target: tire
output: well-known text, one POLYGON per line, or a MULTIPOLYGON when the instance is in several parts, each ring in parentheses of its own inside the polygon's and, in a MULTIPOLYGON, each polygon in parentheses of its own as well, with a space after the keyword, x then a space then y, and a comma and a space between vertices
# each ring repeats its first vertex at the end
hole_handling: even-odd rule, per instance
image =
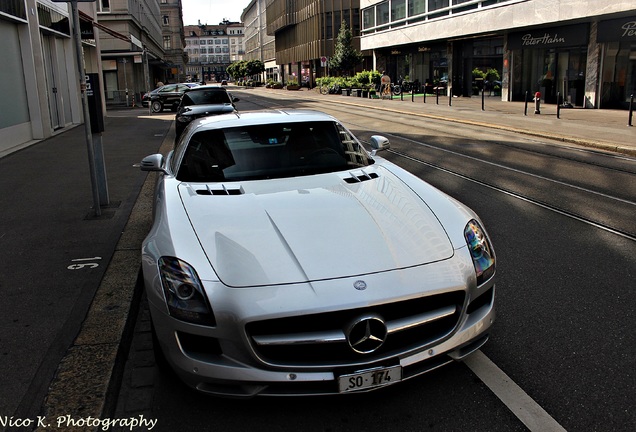
POLYGON ((151 103, 151 111, 155 113, 163 111, 163 107, 160 101, 154 101, 152 102, 151 103))
POLYGON ((402 91, 401 87, 399 85, 395 85, 393 88, 393 94, 396 95, 400 95, 402 91))
POLYGON ((327 95, 329 92, 329 87, 324 85, 320 87, 320 93, 323 95, 327 95))

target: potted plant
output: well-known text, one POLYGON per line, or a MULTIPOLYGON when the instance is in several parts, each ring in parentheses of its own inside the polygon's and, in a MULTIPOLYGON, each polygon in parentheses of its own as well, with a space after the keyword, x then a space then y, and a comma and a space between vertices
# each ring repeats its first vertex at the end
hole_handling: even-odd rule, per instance
POLYGON ((286 89, 289 90, 298 90, 300 89, 300 85, 298 83, 297 79, 293 78, 290 78, 287 82, 286 89))

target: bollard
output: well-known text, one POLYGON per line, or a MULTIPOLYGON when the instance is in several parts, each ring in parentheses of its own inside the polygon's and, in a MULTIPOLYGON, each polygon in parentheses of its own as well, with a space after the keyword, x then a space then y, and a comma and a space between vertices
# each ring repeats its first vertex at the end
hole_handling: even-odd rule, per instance
POLYGON ((483 89, 482 88, 482 93, 481 110, 484 111, 485 111, 485 93, 483 89))
POLYGON ((534 114, 540 114, 540 101, 541 93, 536 91, 534 100, 535 102, 535 109, 534 114))
POLYGON ((439 87, 436 87, 436 104, 439 104, 439 87))
POLYGON ((449 88, 449 100, 448 105, 451 106, 452 106, 452 89, 449 88))
POLYGON ((628 126, 632 127, 633 110, 634 94, 631 94, 629 106, 629 111, 628 126))
POLYGON ((424 86, 423 95, 423 103, 426 103, 426 86, 424 86))
POLYGON ((525 93, 525 101, 524 112, 524 116, 527 116, 528 103, 528 99, 529 93, 527 90, 525 93))
POLYGON ((560 114, 561 104, 559 103, 560 99, 560 92, 557 92, 557 119, 560 119, 560 114))

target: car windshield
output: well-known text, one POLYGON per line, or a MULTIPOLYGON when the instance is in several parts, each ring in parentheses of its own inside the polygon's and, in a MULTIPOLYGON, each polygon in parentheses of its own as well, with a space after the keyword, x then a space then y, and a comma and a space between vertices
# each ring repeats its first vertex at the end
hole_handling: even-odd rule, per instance
POLYGON ((225 91, 212 90, 208 90, 204 91, 201 90, 197 91, 192 91, 185 93, 181 104, 185 106, 190 105, 227 104, 231 103, 229 96, 225 91))
POLYGON ((208 130, 195 133, 189 141, 177 173, 177 180, 194 182, 242 181, 246 180, 279 178, 331 172, 367 166, 374 162, 352 135, 341 125, 332 121, 256 125, 223 129, 208 130))

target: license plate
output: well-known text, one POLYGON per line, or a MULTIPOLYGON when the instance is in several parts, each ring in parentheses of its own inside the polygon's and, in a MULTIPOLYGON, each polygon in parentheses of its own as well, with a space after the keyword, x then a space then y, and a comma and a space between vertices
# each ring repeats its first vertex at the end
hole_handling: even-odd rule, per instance
POLYGON ((359 372, 352 374, 343 375, 338 378, 339 388, 340 393, 362 390, 387 385, 401 381, 402 377, 402 370, 401 366, 393 366, 395 367, 373 369, 359 372))

